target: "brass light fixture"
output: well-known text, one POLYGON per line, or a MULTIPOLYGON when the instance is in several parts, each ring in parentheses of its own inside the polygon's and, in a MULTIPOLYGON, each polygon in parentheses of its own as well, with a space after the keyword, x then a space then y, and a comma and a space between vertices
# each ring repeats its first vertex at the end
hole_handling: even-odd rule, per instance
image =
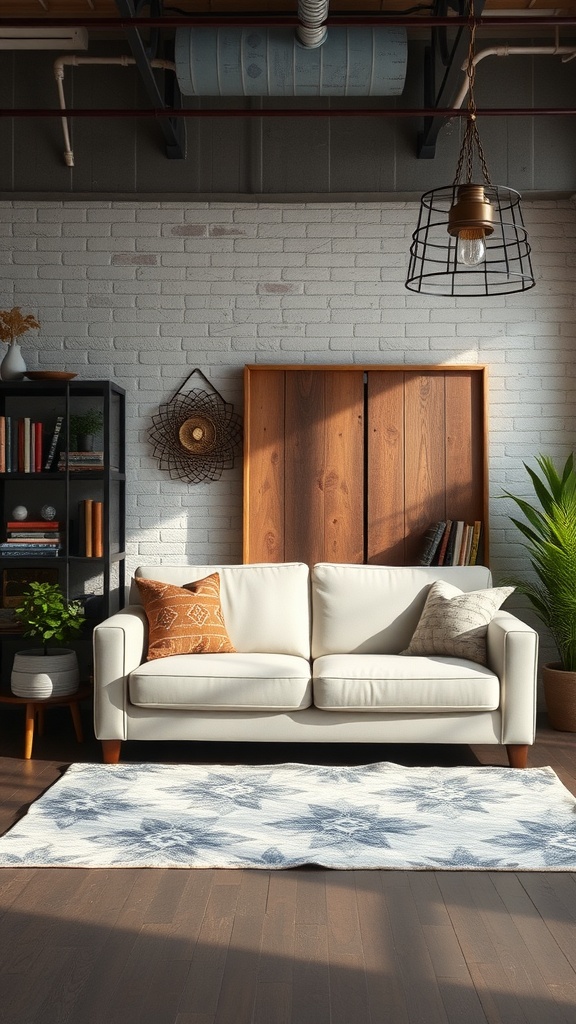
POLYGON ((474 95, 476 24, 470 3, 470 41, 466 71, 468 78, 467 120, 453 184, 426 192, 422 197, 418 224, 412 239, 406 288, 419 293, 443 296, 488 296, 528 290, 535 285, 530 256, 530 247, 521 212, 519 193, 507 187, 493 185, 490 178, 476 123, 476 107, 474 95), (479 184, 473 182, 475 156, 480 165, 483 182, 479 184))

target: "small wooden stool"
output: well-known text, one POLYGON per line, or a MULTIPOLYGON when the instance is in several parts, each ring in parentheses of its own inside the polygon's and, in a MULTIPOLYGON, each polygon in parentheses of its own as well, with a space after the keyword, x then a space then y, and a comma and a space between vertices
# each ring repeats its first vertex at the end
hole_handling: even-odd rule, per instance
POLYGON ((83 733, 79 706, 79 702, 92 694, 92 687, 86 684, 70 695, 51 697, 29 701, 26 697, 19 697, 12 694, 0 693, 0 703, 25 705, 25 730, 23 759, 31 759, 35 727, 37 718, 38 724, 38 734, 42 737, 44 729, 44 710, 50 706, 69 706, 76 737, 79 743, 83 741, 83 733))

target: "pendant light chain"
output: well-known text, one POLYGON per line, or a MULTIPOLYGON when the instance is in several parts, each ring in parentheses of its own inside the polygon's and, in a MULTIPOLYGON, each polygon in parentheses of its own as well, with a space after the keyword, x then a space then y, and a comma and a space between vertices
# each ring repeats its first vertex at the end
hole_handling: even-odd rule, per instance
POLYGON ((476 22, 472 14, 472 2, 470 8, 470 37, 466 71, 468 82, 467 120, 453 184, 457 186, 460 182, 465 161, 466 165, 466 184, 472 182, 474 170, 474 152, 476 149, 485 184, 492 185, 476 122, 476 105, 474 93, 474 86, 476 69, 475 64, 475 50, 476 22))

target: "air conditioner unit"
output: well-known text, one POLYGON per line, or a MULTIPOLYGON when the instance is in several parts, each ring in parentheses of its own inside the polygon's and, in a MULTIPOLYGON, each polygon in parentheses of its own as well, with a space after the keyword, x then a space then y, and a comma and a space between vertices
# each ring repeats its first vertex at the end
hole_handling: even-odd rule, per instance
POLYGON ((39 49, 62 50, 77 49, 86 50, 88 46, 88 31, 84 28, 20 28, 0 27, 0 50, 34 50, 39 49))

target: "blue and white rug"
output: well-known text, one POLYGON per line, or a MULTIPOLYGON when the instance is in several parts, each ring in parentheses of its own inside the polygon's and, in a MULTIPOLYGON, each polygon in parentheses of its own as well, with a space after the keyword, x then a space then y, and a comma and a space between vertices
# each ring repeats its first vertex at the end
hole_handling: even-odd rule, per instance
POLYGON ((325 767, 291 763, 265 766, 120 764, 116 765, 75 764, 31 806, 27 814, 0 840, 0 866, 247 868, 284 869, 310 864, 339 869, 411 869, 576 870, 576 801, 550 767, 522 770, 495 767, 409 768, 386 762, 354 767, 325 767))

